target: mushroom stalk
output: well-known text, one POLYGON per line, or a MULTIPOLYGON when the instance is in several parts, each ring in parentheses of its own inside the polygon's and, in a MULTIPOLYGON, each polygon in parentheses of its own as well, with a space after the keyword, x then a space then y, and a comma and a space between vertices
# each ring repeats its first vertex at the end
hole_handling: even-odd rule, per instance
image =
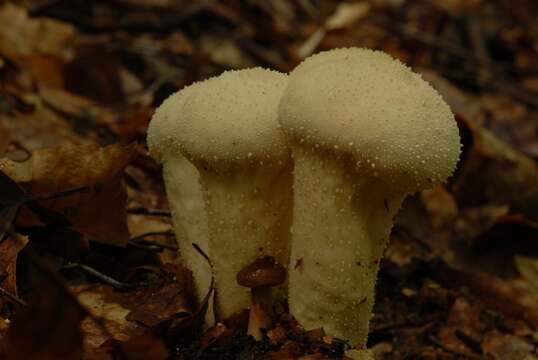
POLYGON ((291 145, 295 162, 293 235, 295 240, 291 252, 289 298, 290 311, 307 330, 323 326, 327 333, 342 339, 347 339, 360 346, 364 346, 367 338, 369 321, 374 301, 374 291, 380 259, 387 244, 392 225, 392 219, 399 209, 403 199, 403 194, 387 193, 377 181, 362 178, 357 172, 351 171, 348 162, 341 157, 321 151, 307 149, 300 145, 291 145))
POLYGON ((237 274, 236 279, 238 284, 245 287, 251 288, 252 302, 249 317, 248 330, 248 334, 253 336, 258 342, 263 338, 262 328, 268 330, 272 325, 271 317, 272 311, 272 306, 271 287, 280 285, 285 281, 286 275, 285 268, 271 256, 266 256, 258 259, 243 268, 237 274))
POLYGON ((248 329, 247 334, 253 336, 259 342, 263 337, 262 329, 269 330, 272 326, 272 322, 271 315, 272 309, 271 288, 268 286, 262 286, 251 289, 252 301, 249 316, 248 329))

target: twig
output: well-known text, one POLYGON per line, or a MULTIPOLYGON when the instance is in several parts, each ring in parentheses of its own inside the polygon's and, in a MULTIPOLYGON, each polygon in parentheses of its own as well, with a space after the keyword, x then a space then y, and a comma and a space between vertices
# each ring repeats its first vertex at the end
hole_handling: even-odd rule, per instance
POLYGON ((10 301, 21 306, 26 306, 27 304, 25 301, 7 291, 1 287, 0 288, 0 295, 4 297, 10 301))
POLYGON ((87 192, 91 189, 87 186, 79 186, 81 187, 77 187, 57 192, 50 195, 42 196, 34 198, 37 200, 52 200, 68 196, 70 196, 74 194, 87 192))
POLYGON ((117 289, 124 290, 129 290, 148 285, 147 282, 131 283, 126 283, 116 280, 111 277, 100 272, 91 267, 84 264, 76 263, 71 263, 62 267, 62 269, 67 269, 78 268, 91 275, 96 277, 100 280, 112 286, 117 289))
POLYGON ((143 215, 154 216, 171 217, 171 213, 169 210, 159 209, 140 207, 135 207, 133 208, 127 209, 127 213, 133 215, 143 215))
POLYGON ((175 251, 179 250, 178 249, 177 245, 163 244, 148 240, 142 240, 146 237, 151 236, 175 236, 172 230, 166 230, 168 231, 151 232, 145 233, 137 236, 129 240, 128 244, 135 247, 142 248, 147 250, 160 252, 165 249, 175 251))
POLYGON ((434 335, 428 334, 427 338, 430 342, 439 347, 446 352, 467 358, 475 360, 485 360, 485 358, 484 357, 472 354, 473 353, 464 352, 448 347, 440 341, 433 336, 434 335))

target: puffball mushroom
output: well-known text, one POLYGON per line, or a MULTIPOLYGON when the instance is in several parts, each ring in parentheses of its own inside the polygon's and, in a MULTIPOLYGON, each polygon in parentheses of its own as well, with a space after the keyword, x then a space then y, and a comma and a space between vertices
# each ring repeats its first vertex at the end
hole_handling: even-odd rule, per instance
POLYGON ((356 48, 347 48, 320 53, 307 59, 290 74, 288 85, 282 97, 279 110, 279 121, 291 145, 294 161, 294 212, 289 273, 289 310, 306 329, 323 327, 328 334, 348 341, 360 348, 365 347, 374 299, 374 289, 380 260, 389 238, 393 219, 406 195, 440 184, 452 173, 459 158, 460 146, 458 130, 450 109, 437 92, 417 74, 401 63, 382 52, 356 48))
MULTIPOLYGON (((171 210, 175 233, 181 253, 180 257, 186 267, 192 271, 198 300, 202 298, 209 289, 211 280, 211 270, 207 261, 190 245, 195 242, 205 253, 209 253, 209 237, 208 222, 202 190, 199 180, 200 176, 198 171, 182 154, 174 145, 173 133, 177 131, 176 127, 181 118, 184 101, 187 96, 198 84, 194 84, 175 93, 166 99, 157 109, 149 125, 147 140, 149 150, 152 156, 159 162, 163 164, 163 176, 171 210)), ((208 309, 207 321, 211 323, 213 318, 211 305, 208 309)))
POLYGON ((277 121, 279 100, 287 82, 287 75, 259 68, 225 72, 221 75, 196 84, 187 90, 180 107, 167 115, 173 121, 163 122, 155 152, 165 154, 181 154, 198 169, 208 222, 209 240, 209 255, 214 265, 216 285, 215 308, 218 318, 225 318, 250 305, 249 289, 238 286, 235 278, 238 271, 257 258, 266 255, 271 255, 280 263, 288 263, 291 217, 292 166, 290 152, 277 121))

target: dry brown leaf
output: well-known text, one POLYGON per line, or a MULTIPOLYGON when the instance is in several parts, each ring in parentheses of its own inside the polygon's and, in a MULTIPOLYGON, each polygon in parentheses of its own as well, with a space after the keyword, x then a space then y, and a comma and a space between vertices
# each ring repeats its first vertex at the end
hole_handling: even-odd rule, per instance
POLYGON ((163 341, 151 334, 145 333, 132 337, 124 342, 113 340, 108 341, 95 351, 85 354, 85 360, 113 360, 117 359, 134 360, 145 360, 149 359, 154 360, 165 360, 170 358, 170 353, 163 342, 163 341))
POLYGON ((94 102, 87 98, 82 97, 58 88, 53 88, 46 86, 40 86, 38 91, 43 102, 52 108, 66 115, 81 119, 84 118, 95 118, 99 116, 101 112, 106 111, 98 107, 94 102))
POLYGON ((490 331, 485 337, 483 344, 484 352, 493 359, 498 360, 528 360, 535 359, 534 352, 534 346, 525 341, 519 337, 503 334, 497 331, 490 331))
POLYGON ((73 26, 55 20, 47 19, 33 19, 29 17, 26 9, 10 3, 6 3, 0 9, 0 53, 4 54, 13 61, 20 61, 29 55, 38 53, 54 55, 59 57, 68 58, 71 54, 71 47, 76 33, 73 26))
POLYGON ((8 130, 11 136, 11 140, 16 141, 30 151, 43 148, 55 146, 68 142, 89 142, 88 138, 84 139, 74 132, 74 131, 67 121, 49 108, 40 98, 33 94, 28 94, 20 97, 17 101, 24 101, 26 110, 22 112, 15 109, 9 113, 0 113, 0 124, 8 130))
MULTIPOLYGON (((72 228, 88 236, 95 241, 121 246, 125 245, 129 238, 126 221, 126 204, 127 196, 123 180, 123 170, 134 156, 134 148, 117 145, 112 145, 102 148, 94 144, 78 145, 69 144, 61 147, 45 149, 36 151, 30 159, 23 163, 19 163, 7 160, 3 160, 4 171, 30 193, 34 195, 49 195, 59 192, 83 186, 89 187, 89 191, 70 195, 58 199, 44 200, 39 203, 47 208, 63 214, 70 222, 72 228)), ((28 211, 23 211, 18 221, 19 226, 42 225, 41 221, 34 215, 28 211)))
MULTIPOLYGON (((71 291, 78 299, 81 304, 86 307, 91 314, 100 318, 104 323, 106 327, 116 340, 125 341, 140 331, 140 326, 133 322, 127 321, 127 316, 131 310, 125 308, 116 301, 109 298, 106 294, 114 291, 109 285, 95 284, 90 285, 81 285, 69 287, 71 291)), ((104 343, 108 338, 96 324, 90 319, 85 319, 82 323, 82 328, 85 334, 84 343, 84 347, 87 353, 93 351, 104 343)), ((123 296, 131 296, 127 292, 123 296)))
POLYGON ((509 282, 488 274, 480 272, 474 272, 467 270, 443 266, 440 275, 446 283, 456 288, 464 287, 473 293, 488 307, 506 315, 514 318, 523 320, 530 325, 534 327, 538 325, 538 293, 534 294, 529 292, 527 287, 519 285, 517 282, 509 282))
POLYGON ((0 123, 0 158, 3 157, 7 150, 10 140, 10 134, 7 128, 0 123))
MULTIPOLYGON (((0 282, 0 286, 5 290, 11 294, 17 296, 17 283, 16 279, 17 267, 17 258, 20 251, 25 247, 28 242, 28 238, 22 237, 15 240, 9 237, 0 243, 0 272, 5 278, 0 282)), ((5 300, 0 296, 0 309, 2 308, 5 300)))
POLYGON ((55 278, 55 274, 44 264, 38 265, 32 262, 32 269, 30 275, 30 281, 33 292, 29 305, 17 312, 10 325, 7 333, 0 344, 0 358, 8 360, 79 360, 81 356, 83 335, 81 331, 80 324, 86 315, 85 310, 67 293, 67 289, 55 278))
POLYGON ((479 127, 470 121, 460 118, 460 124, 470 137, 468 149, 463 155, 459 165, 459 169, 455 179, 453 189, 459 204, 465 207, 480 205, 509 205, 532 219, 538 219, 538 167, 535 161, 514 149, 487 130, 479 127))

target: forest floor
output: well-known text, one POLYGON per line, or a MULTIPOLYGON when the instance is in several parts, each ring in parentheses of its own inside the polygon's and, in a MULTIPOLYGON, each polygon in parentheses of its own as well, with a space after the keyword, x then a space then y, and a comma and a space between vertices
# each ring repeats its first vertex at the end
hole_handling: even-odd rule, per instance
POLYGON ((188 84, 231 69, 259 66, 287 72, 312 53, 337 47, 354 46, 382 49, 412 67, 437 89, 455 112, 464 146, 458 169, 447 185, 409 197, 398 217, 380 270, 375 309, 368 344, 378 359, 484 359, 525 360, 538 359, 538 19, 538 4, 533 0, 413 0, 331 1, 315 0, 183 1, 179 0, 21 0, 0 2, 0 158, 0 317, 0 357, 10 359, 310 359, 353 358, 346 344, 316 331, 302 332, 282 307, 278 313, 277 328, 260 344, 245 335, 245 312, 202 332, 203 309, 193 303, 191 273, 176 262, 177 251, 159 165, 146 153, 145 134, 154 109, 169 95, 188 84))

